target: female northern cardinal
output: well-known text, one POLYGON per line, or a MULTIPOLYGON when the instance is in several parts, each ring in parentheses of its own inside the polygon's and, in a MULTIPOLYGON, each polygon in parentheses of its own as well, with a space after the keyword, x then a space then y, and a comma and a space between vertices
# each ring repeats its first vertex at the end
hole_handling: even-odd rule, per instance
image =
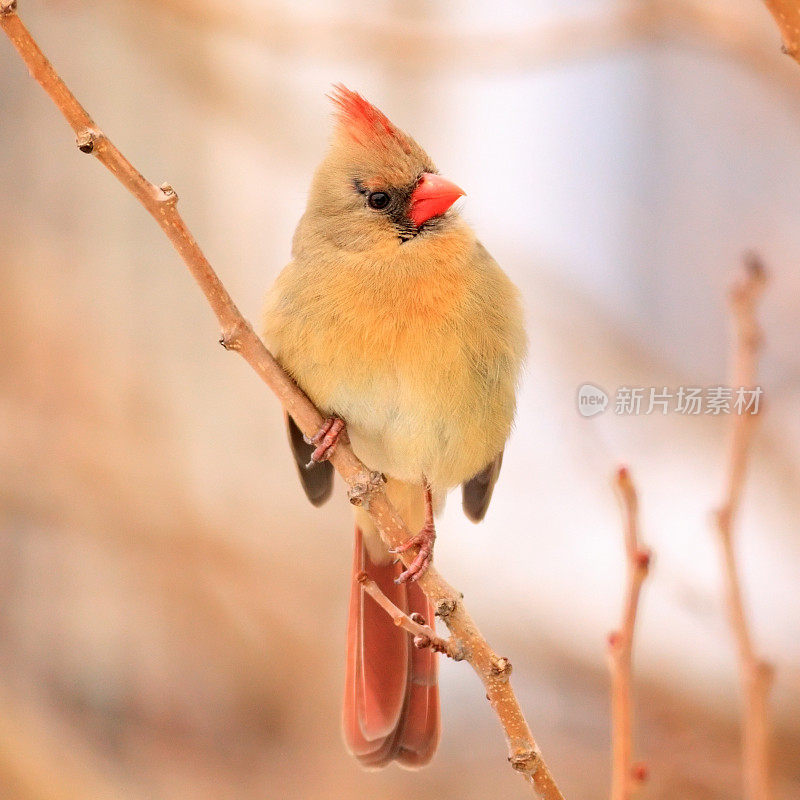
POLYGON ((359 95, 339 85, 331 95, 338 118, 330 150, 314 176, 306 211, 294 234, 291 263, 282 271, 266 301, 264 334, 268 347, 329 420, 310 442, 287 417, 288 432, 306 494, 316 506, 328 499, 334 472, 326 459, 345 427, 358 458, 387 477, 386 492, 411 531, 420 530, 401 550, 418 547, 419 553, 405 572, 382 542, 366 512, 356 509, 356 541, 349 614, 344 725, 346 744, 365 766, 382 766, 395 759, 406 767, 427 764, 438 744, 440 722, 435 653, 410 646, 407 635, 363 591, 354 577, 365 570, 400 608, 434 622, 432 607, 415 582, 431 559, 434 539, 433 514, 450 488, 462 483, 464 511, 474 522, 484 518, 515 411, 515 389, 526 344, 517 290, 451 205, 465 193, 441 176, 420 146, 359 95))

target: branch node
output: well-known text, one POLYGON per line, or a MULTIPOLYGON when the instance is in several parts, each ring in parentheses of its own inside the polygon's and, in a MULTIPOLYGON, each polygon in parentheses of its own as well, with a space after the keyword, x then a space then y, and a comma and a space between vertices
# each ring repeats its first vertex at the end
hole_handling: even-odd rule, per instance
POLYGON ((17 5, 17 0, 0 0, 0 15, 10 15, 16 13, 17 5))
POLYGON ((177 204, 178 196, 175 190, 171 184, 164 182, 159 187, 164 196, 158 198, 159 203, 173 205, 177 204))
POLYGON ((512 671, 512 666, 510 661, 505 657, 501 657, 493 656, 491 660, 491 671, 492 675, 500 677, 504 680, 508 680, 512 671))
POLYGON ((466 652, 460 640, 456 640, 452 637, 446 639, 436 636, 431 636, 427 634, 422 634, 413 637, 414 646, 420 649, 430 647, 434 652, 439 653, 457 662, 466 659, 466 652))
POLYGON ((468 658, 468 653, 461 640, 453 640, 452 637, 449 641, 449 645, 446 654, 454 661, 458 662, 468 658))
POLYGON ((754 664, 753 671, 753 679, 763 686, 768 688, 772 683, 774 679, 775 669, 773 664, 764 660, 759 660, 754 664))
POLYGON ((652 557, 652 553, 649 549, 640 548, 636 552, 634 557, 636 568, 646 575, 649 570, 652 557))
POLYGON ((81 152, 88 154, 93 153, 96 144, 99 140, 101 136, 100 132, 90 129, 83 129, 77 136, 76 141, 76 145, 81 152))
POLYGON ((450 598, 437 601, 435 612, 436 616, 444 619, 454 612, 457 605, 457 600, 450 598))
MULTIPOLYGON (((241 348, 241 339, 243 334, 246 334, 249 326, 242 320, 236 320, 233 325, 223 330, 219 339, 219 344, 227 351, 239 351, 241 348)), ((160 188, 164 189, 165 184, 160 188)))
POLYGON ((375 471, 363 472, 356 475, 347 492, 348 498, 350 503, 356 506, 368 508, 370 496, 382 489, 386 482, 386 478, 382 473, 375 471))
POLYGON ((532 749, 528 750, 520 750, 507 758, 513 768, 517 771, 533 775, 537 770, 541 762, 541 756, 538 751, 532 749))
POLYGON ((729 505, 721 508, 715 509, 712 513, 713 518, 719 534, 726 539, 730 539, 732 513, 729 505))

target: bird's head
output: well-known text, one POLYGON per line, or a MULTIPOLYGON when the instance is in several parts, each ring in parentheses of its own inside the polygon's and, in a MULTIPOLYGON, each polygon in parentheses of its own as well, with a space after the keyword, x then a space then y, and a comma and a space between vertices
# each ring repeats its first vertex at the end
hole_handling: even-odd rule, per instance
POLYGON ((316 174, 309 202, 309 211, 324 218, 327 229, 332 230, 338 243, 348 248, 359 250, 382 244, 396 246, 413 240, 421 234, 431 235, 446 227, 450 206, 465 193, 457 186, 439 175, 430 158, 414 140, 391 123, 384 114, 356 93, 338 84, 329 95, 335 106, 336 125, 330 150, 316 174))

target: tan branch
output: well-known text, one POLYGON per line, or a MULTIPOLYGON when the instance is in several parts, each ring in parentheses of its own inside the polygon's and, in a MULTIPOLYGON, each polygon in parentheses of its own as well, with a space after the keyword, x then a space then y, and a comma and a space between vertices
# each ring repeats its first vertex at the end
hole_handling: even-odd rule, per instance
MULTIPOLYGON (((752 434, 758 415, 744 411, 731 414, 730 423, 727 468, 724 499, 714 516, 721 552, 727 609, 738 652, 741 686, 744 702, 742 716, 744 789, 747 800, 770 800, 772 793, 770 775, 770 742, 768 696, 772 681, 772 667, 756 655, 745 610, 733 543, 733 529, 741 498, 752 434)), ((747 259, 745 277, 733 287, 730 296, 730 304, 735 330, 730 381, 732 387, 755 388, 758 355, 762 342, 762 334, 756 318, 756 308, 766 281, 765 271, 757 258, 752 256, 747 259)))
POLYGON ((620 628, 609 635, 609 660, 611 675, 612 713, 612 777, 611 800, 630 800, 636 788, 646 778, 646 769, 641 763, 634 764, 632 758, 633 747, 632 680, 632 646, 639 599, 642 585, 647 576, 651 558, 650 550, 642 547, 639 534, 637 493, 627 467, 620 467, 615 476, 615 487, 622 507, 627 571, 626 591, 620 628))
POLYGON ((783 51, 800 64, 800 4, 795 0, 764 0, 765 4, 775 20, 779 28, 783 43, 783 51))
MULTIPOLYGON (((312 436, 323 422, 322 415, 282 369, 238 310, 178 212, 176 192, 167 184, 157 187, 142 176, 93 122, 47 60, 16 13, 16 0, 0 0, 0 25, 35 78, 48 94, 76 133, 79 149, 96 156, 141 203, 159 224, 198 283, 220 324, 222 331, 220 343, 241 355, 272 390, 306 436, 312 436)), ((496 656, 467 612, 460 595, 431 567, 418 582, 449 628, 454 643, 482 680, 488 699, 504 730, 511 765, 531 784, 536 794, 544 800, 563 800, 528 726, 509 681, 510 662, 496 656)), ((380 475, 369 471, 356 456, 349 445, 341 442, 331 458, 332 464, 348 484, 350 501, 367 509, 386 544, 395 548, 411 535, 403 521, 386 497, 380 475)), ((414 548, 402 557, 407 565, 417 555, 414 548)))

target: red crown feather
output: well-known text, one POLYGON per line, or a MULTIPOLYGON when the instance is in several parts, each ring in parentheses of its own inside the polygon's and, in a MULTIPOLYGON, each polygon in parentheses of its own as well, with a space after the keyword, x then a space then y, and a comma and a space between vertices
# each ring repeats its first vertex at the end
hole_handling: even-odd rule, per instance
POLYGON ((328 96, 335 105, 337 120, 344 130, 356 141, 363 145, 387 144, 391 141, 396 142, 407 152, 409 145, 407 137, 398 129, 391 122, 383 113, 359 95, 340 84, 335 84, 328 96))

